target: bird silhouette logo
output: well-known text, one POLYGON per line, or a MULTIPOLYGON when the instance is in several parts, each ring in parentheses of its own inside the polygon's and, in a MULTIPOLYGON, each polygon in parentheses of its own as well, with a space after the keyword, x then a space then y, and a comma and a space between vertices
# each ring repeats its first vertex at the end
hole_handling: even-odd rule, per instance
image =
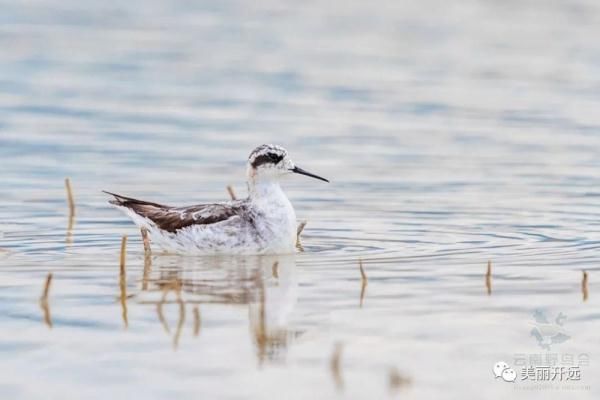
POLYGON ((567 318, 568 317, 561 312, 555 317, 554 321, 550 322, 545 312, 541 310, 536 310, 533 314, 533 328, 530 333, 536 340, 539 346, 545 350, 550 351, 552 345, 559 344, 565 342, 571 338, 564 329, 564 323, 567 318))

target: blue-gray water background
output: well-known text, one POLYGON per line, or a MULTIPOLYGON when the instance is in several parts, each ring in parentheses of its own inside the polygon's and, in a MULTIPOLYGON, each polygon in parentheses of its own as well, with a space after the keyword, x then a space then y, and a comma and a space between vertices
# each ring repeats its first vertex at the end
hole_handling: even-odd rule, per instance
POLYGON ((600 4, 595 1, 356 1, 260 2, 118 1, 0 2, 0 398, 30 399, 363 398, 598 398, 600 363, 600 90, 600 4), (284 184, 300 219, 309 221, 303 236, 304 252, 284 258, 190 258, 154 256, 147 290, 142 291, 144 259, 139 233, 123 215, 108 206, 102 189, 178 205, 228 199, 226 184, 243 196, 245 159, 256 145, 272 142, 285 146, 299 165, 332 180, 330 185, 296 176, 284 184), (538 357, 588 359, 581 367, 582 381, 551 382, 555 391, 537 387, 519 374, 538 357), (551 323, 562 312, 568 340, 543 350, 532 335, 535 310, 543 310, 551 323), (127 262, 128 328, 124 327, 119 296, 119 247, 122 234, 130 235, 127 262), (48 271, 54 274, 49 300, 53 328, 46 326, 38 301, 48 271), (492 365, 500 359, 512 365, 520 376, 514 384, 493 378, 492 365), (74 227, 69 230, 64 178, 71 177, 77 207, 74 227), (161 309, 159 284, 177 279, 184 284, 181 303, 172 292, 161 309), (361 306, 359 259, 363 260, 368 279, 361 306), (336 342, 343 345, 338 369, 330 365, 336 342), (582 288, 583 269, 590 275, 586 302, 582 288), (393 369, 402 377, 399 387, 389 383, 393 369), (492 260, 492 276, 486 286, 486 262, 492 260))

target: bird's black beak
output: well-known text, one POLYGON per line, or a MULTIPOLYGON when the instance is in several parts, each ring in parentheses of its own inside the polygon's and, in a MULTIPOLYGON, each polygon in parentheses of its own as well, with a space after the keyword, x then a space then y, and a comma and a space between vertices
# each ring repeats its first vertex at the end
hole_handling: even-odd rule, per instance
POLYGON ((324 178, 311 173, 300 168, 296 166, 293 168, 289 170, 295 173, 307 176, 324 181, 329 183, 329 181, 328 180, 324 178))

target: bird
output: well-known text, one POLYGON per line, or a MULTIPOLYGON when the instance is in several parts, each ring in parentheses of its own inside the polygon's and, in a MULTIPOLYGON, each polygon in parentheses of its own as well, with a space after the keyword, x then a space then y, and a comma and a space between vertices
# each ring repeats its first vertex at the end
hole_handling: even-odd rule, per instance
POLYGON ((217 203, 211 203, 180 207, 175 207, 129 197, 106 191, 102 191, 115 199, 108 201, 129 216, 138 227, 147 229, 151 243, 168 253, 196 255, 215 254, 290 254, 296 251, 297 232, 296 215, 293 207, 280 185, 280 179, 291 174, 300 174, 326 182, 330 181, 298 167, 289 156, 288 151, 279 145, 263 144, 254 149, 249 155, 246 166, 246 175, 248 191, 248 198, 217 203))

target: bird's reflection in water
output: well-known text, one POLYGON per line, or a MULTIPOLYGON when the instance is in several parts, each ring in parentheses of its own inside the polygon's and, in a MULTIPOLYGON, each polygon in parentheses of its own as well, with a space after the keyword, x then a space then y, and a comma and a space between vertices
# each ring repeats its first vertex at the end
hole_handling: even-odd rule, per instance
MULTIPOLYGON (((142 280, 142 292, 138 298, 140 303, 149 304, 156 304, 158 317, 166 332, 173 336, 173 346, 177 349, 185 315, 185 305, 190 304, 200 305, 200 310, 213 304, 223 304, 248 307, 249 331, 256 346, 259 363, 280 360, 285 357, 287 347, 297 334, 289 330, 289 320, 297 300, 297 287, 295 255, 285 255, 283 256, 231 256, 197 257, 162 256, 153 258, 152 273, 147 270, 142 280), (172 333, 163 312, 163 304, 177 303, 179 307, 179 318, 176 331, 172 333)), ((199 323, 196 309, 191 307, 194 313, 193 324, 199 323)))

